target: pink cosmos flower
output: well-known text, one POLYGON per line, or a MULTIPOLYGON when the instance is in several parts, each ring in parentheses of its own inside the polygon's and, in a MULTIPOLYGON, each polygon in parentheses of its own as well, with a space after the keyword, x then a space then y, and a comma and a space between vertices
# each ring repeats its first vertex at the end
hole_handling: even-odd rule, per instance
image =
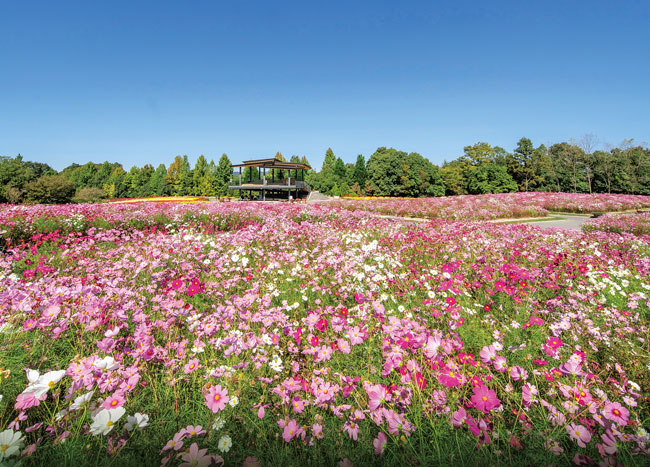
POLYGON ((549 337, 546 342, 546 345, 553 349, 557 349, 563 345, 563 343, 561 339, 557 337, 549 337))
POLYGON ((295 436, 299 435, 302 430, 296 420, 292 419, 284 426, 283 435, 282 435, 285 442, 289 443, 295 436))
POLYGON ((590 442, 592 436, 588 429, 582 425, 572 423, 565 427, 570 436, 572 440, 576 441, 579 447, 586 448, 586 443, 590 442))
POLYGON ((513 380, 516 381, 523 380, 527 380, 528 378, 528 372, 523 368, 517 365, 513 367, 512 367, 510 371, 510 375, 513 380))
POLYGON ((358 437, 359 429, 360 431, 359 425, 353 422, 349 421, 345 423, 343 430, 348 433, 349 437, 355 441, 357 441, 358 437))
POLYGON ((106 399, 102 405, 105 409, 109 410, 117 408, 123 406, 125 400, 123 396, 120 392, 116 392, 116 393, 106 399))
POLYGON ((201 435, 206 433, 206 430, 202 429, 202 425, 193 426, 189 425, 185 428, 179 431, 184 437, 186 437, 190 438, 201 435))
POLYGON ((324 318, 322 318, 317 322, 316 327, 319 331, 324 332, 328 329, 328 321, 324 318))
POLYGON ((170 439, 160 452, 162 453, 168 450, 172 450, 177 451, 181 449, 183 445, 183 440, 185 436, 182 432, 177 432, 171 440, 170 439))
POLYGON ((318 423, 316 423, 312 425, 311 430, 314 437, 318 439, 322 439, 323 437, 323 426, 318 423))
POLYGON ((345 354, 349 354, 351 352, 351 348, 350 345, 347 340, 340 338, 337 341, 337 346, 341 352, 345 354))
POLYGON ((347 336, 350 340, 351 345, 358 345, 363 343, 363 333, 359 327, 360 326, 355 326, 347 332, 347 336))
POLYGON ((474 393, 471 399, 474 405, 477 409, 487 413, 501 404, 499 400, 496 395, 495 391, 487 388, 487 386, 479 386, 474 388, 474 393))
POLYGON ((181 458, 184 462, 179 465, 182 467, 191 467, 196 466, 200 467, 205 466, 209 466, 212 462, 212 456, 206 454, 208 449, 199 449, 197 443, 192 443, 192 444, 187 452, 181 455, 181 458))
POLYGON ((449 372, 444 372, 438 375, 438 379, 439 383, 447 387, 454 387, 460 385, 460 381, 457 374, 452 371, 447 371, 449 372))
POLYGON ((314 354, 314 361, 317 362, 325 361, 330 360, 332 355, 332 348, 326 345, 322 345, 316 349, 316 351, 314 354))
POLYGON ((507 370, 507 362, 505 357, 501 356, 496 356, 493 363, 495 370, 501 373, 505 373, 507 370))
POLYGON ((294 411, 298 413, 302 413, 305 407, 305 402, 297 396, 293 398, 292 405, 294 411))
POLYGON ((497 355, 497 352, 493 344, 489 346, 484 346, 481 351, 480 354, 480 358, 482 362, 487 364, 495 359, 497 355))
POLYGON ((423 349, 425 356, 430 359, 434 359, 438 355, 438 351, 442 343, 440 337, 436 336, 429 336, 423 349))
POLYGON ((629 414, 629 410, 617 402, 608 402, 603 411, 603 416, 607 419, 616 423, 622 424, 626 424, 628 420, 629 414))
POLYGON ((382 385, 377 384, 373 385, 366 389, 369 399, 368 405, 370 410, 374 411, 382 405, 385 401, 386 391, 382 385))
POLYGON ((205 396, 206 402, 208 407, 215 413, 225 409, 226 403, 230 400, 227 389, 222 388, 220 384, 215 386, 212 386, 208 392, 205 396))
POLYGON ((184 366, 184 370, 185 374, 188 374, 192 372, 199 367, 199 360, 195 358, 193 359, 192 359, 184 366))
POLYGON ((374 452, 381 457, 383 455, 387 441, 387 436, 382 432, 380 432, 377 437, 377 438, 373 440, 373 445, 375 449, 374 452))

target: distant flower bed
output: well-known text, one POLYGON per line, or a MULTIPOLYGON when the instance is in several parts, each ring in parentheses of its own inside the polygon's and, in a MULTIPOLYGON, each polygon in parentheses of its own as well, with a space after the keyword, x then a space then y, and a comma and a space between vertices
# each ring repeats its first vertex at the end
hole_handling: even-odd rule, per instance
POLYGON ((504 218, 540 217, 547 216, 550 211, 573 213, 585 213, 619 211, 650 207, 650 196, 613 194, 540 193, 534 192, 512 193, 455 196, 432 198, 351 198, 332 201, 331 205, 350 210, 362 210, 387 215, 427 218, 439 218, 453 220, 484 220, 504 218))
POLYGON ((639 236, 644 235, 650 235, 650 212, 642 212, 640 213, 606 214, 597 218, 591 219, 583 225, 583 230, 587 232, 597 231, 601 231, 613 233, 628 233, 639 236))
POLYGON ((135 198, 115 199, 108 201, 110 205, 111 204, 126 204, 146 202, 167 203, 169 202, 174 203, 187 203, 206 202, 208 201, 207 197, 199 196, 177 196, 175 197, 155 197, 135 198))
MULTIPOLYGON (((251 202, 225 203, 161 203, 147 201, 133 203, 46 205, 0 205, 0 244, 16 245, 22 242, 43 241, 47 239, 57 239, 72 233, 79 235, 91 235, 96 232, 116 229, 153 230, 174 231, 182 227, 197 226, 208 232, 236 230, 249 223, 260 222, 262 218, 274 213, 298 220, 328 215, 332 211, 316 205, 303 208, 298 205, 251 202)), ((348 215, 359 217, 364 214, 349 212, 348 215)))

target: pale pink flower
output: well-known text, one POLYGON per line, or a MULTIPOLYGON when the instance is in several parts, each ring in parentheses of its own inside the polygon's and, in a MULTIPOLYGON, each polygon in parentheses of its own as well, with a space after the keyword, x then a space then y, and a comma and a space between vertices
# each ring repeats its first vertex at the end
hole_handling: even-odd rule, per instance
POLYGON ((226 403, 230 400, 227 389, 222 388, 221 385, 217 385, 211 387, 205 397, 207 405, 215 414, 225 409, 226 403))
POLYGON ((586 444, 590 442, 592 436, 588 429, 582 425, 572 423, 566 427, 566 429, 572 439, 577 442, 578 446, 585 448, 586 444))

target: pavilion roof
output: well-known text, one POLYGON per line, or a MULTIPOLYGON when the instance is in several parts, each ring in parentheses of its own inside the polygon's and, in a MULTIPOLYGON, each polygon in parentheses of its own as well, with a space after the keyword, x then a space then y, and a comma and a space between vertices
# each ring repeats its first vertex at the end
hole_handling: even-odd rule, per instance
POLYGON ((247 167, 255 167, 275 169, 292 169, 290 170, 299 169, 309 170, 312 168, 307 164, 282 161, 276 158, 268 158, 264 159, 248 160, 240 164, 232 164, 230 168, 247 167))

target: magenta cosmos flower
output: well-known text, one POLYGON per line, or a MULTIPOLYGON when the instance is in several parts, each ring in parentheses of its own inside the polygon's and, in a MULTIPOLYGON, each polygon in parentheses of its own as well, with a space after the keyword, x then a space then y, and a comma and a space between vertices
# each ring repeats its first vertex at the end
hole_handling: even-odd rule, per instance
POLYGON ((220 384, 215 386, 211 387, 205 397, 207 405, 214 413, 218 413, 220 411, 225 409, 225 405, 230 399, 227 394, 228 393, 227 389, 223 389, 220 384))
POLYGON ((485 386, 479 386, 474 388, 474 393, 471 399, 474 405, 477 409, 482 411, 486 413, 497 407, 501 404, 494 390, 489 389, 485 386))

